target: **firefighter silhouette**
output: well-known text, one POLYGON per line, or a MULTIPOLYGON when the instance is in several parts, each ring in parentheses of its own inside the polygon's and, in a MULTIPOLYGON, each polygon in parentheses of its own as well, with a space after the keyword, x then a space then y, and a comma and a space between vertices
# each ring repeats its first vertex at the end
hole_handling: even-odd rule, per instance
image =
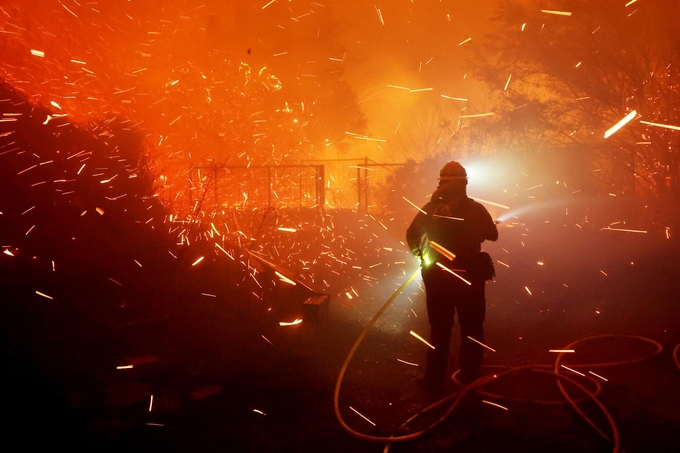
POLYGON ((486 240, 497 241, 498 231, 495 223, 484 206, 467 196, 467 172, 460 163, 453 161, 446 164, 440 171, 439 184, 430 200, 414 218, 407 231, 407 242, 412 253, 421 260, 421 272, 426 292, 426 301, 430 332, 430 342, 435 349, 428 349, 427 363, 423 384, 428 391, 438 391, 442 386, 447 370, 452 327, 457 313, 461 334, 461 341, 458 362, 460 369, 458 377, 459 382, 466 384, 480 377, 483 352, 483 347, 475 341, 484 342, 483 324, 485 317, 485 282, 494 276, 493 264, 489 255, 481 250, 481 244, 486 240))

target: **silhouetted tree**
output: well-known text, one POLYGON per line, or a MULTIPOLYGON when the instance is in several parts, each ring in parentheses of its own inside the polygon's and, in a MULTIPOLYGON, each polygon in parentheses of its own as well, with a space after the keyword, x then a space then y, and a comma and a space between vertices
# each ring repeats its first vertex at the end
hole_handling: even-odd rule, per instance
POLYGON ((600 170, 604 191, 624 194, 634 192, 650 200, 651 215, 647 220, 658 227, 679 226, 680 170, 677 152, 680 141, 680 133, 671 129, 650 125, 642 122, 680 126, 680 94, 678 90, 680 57, 680 3, 670 0, 636 2, 571 0, 533 1, 524 2, 504 1, 496 17, 497 32, 489 38, 471 63, 478 74, 492 89, 492 98, 498 105, 494 123, 495 133, 514 149, 533 147, 547 149, 568 148, 587 155, 591 166, 583 171, 600 170), (609 138, 604 138, 605 132, 634 109, 637 113, 636 118, 609 138))

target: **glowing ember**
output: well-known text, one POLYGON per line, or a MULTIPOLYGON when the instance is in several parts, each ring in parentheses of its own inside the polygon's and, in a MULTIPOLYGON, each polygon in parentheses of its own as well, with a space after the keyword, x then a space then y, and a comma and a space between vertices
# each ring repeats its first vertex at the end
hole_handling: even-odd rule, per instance
POLYGON ((416 363, 409 362, 401 359, 397 359, 397 361, 398 361, 405 364, 412 366, 418 367, 419 365, 416 363))
POLYGON ((496 352, 496 350, 475 339, 469 336, 467 336, 467 338, 480 345, 489 350, 493 352, 496 352))
POLYGON ((609 381, 605 378, 591 371, 589 371, 589 374, 591 374, 604 381, 608 382, 609 381))
POLYGON ((439 262, 437 262, 436 265, 445 271, 450 273, 458 278, 464 282, 468 285, 472 285, 473 284, 452 270, 448 268, 439 262))
POLYGON ((562 368, 567 369, 567 370, 579 375, 585 377, 585 374, 582 373, 575 370, 564 365, 561 365, 562 368))
POLYGON ((570 16, 573 14, 570 12, 561 11, 551 10, 541 10, 541 12, 548 14, 558 15, 563 16, 570 16))
POLYGON ((275 275, 278 276, 281 281, 288 284, 292 285, 296 285, 296 282, 284 276, 284 275, 277 271, 275 271, 275 275))
POLYGON ((431 248, 438 252, 451 261, 456 257, 455 254, 454 254, 447 249, 436 242, 434 241, 430 241, 429 244, 431 248))
POLYGON ((503 409, 507 411, 508 409, 508 408, 503 406, 486 400, 482 400, 482 402, 499 408, 503 409))
POLYGON ((432 349, 435 349, 435 347, 428 342, 422 337, 413 331, 410 331, 410 334, 425 344, 432 349))
POLYGON ((633 110, 627 115, 612 127, 604 133, 605 140, 615 133, 632 120, 634 119, 637 114, 636 110, 633 110))
POLYGON ((362 414, 351 406, 349 406, 349 408, 365 420, 369 423, 374 426, 376 426, 376 424, 362 414))

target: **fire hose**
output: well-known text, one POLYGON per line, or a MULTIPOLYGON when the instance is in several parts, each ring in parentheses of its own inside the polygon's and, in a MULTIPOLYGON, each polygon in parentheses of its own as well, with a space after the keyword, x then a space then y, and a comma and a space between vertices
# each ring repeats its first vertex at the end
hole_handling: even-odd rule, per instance
MULTIPOLYGON (((342 427, 353 436, 366 441, 386 443, 385 453, 392 443, 408 441, 418 438, 444 421, 455 410, 466 395, 473 391, 483 395, 491 396, 498 399, 505 399, 542 404, 562 404, 562 402, 520 399, 489 393, 482 390, 488 384, 518 373, 536 373, 555 377, 560 392, 571 408, 602 437, 613 445, 613 453, 620 453, 620 439, 618 429, 614 420, 610 413, 597 397, 601 390, 599 382, 581 373, 586 378, 596 384, 596 390, 592 392, 572 378, 559 373, 565 352, 559 352, 554 365, 535 365, 516 367, 491 375, 479 378, 461 389, 443 398, 418 412, 403 423, 398 430, 406 429, 409 424, 422 415, 446 404, 451 404, 443 415, 426 428, 409 434, 386 436, 369 435, 356 431, 345 422, 341 414, 339 404, 339 394, 346 371, 356 351, 369 331, 386 310, 403 291, 416 277, 420 271, 419 268, 407 279, 383 305, 366 325, 357 338, 345 359, 337 378, 334 393, 334 410, 336 418, 342 427), (563 385, 564 381, 580 391, 585 399, 592 401, 604 415, 609 425, 610 434, 606 433, 600 428, 579 408, 577 403, 581 399, 574 399, 568 394, 563 385)), ((628 338, 650 343, 656 347, 656 351, 648 356, 624 361, 582 365, 572 365, 572 368, 583 368, 608 367, 645 361, 659 354, 663 349, 660 343, 643 337, 628 335, 601 335, 581 339, 573 342, 563 349, 568 350, 581 343, 604 338, 628 338)), ((673 352, 674 360, 679 369, 678 357, 679 344, 673 352)), ((456 374, 452 377, 455 381, 456 374)))

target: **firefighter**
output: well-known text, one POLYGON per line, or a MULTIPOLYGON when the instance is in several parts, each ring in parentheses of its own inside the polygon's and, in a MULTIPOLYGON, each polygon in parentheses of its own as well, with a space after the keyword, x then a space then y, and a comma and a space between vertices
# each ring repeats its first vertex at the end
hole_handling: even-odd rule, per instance
POLYGON ((425 287, 428 318, 430 325, 430 342, 435 349, 428 349, 426 372, 422 383, 427 391, 436 392, 440 390, 446 375, 452 326, 457 312, 461 333, 458 381, 466 385, 480 377, 483 352, 482 346, 471 339, 483 342, 483 322, 485 318, 485 282, 494 276, 493 264, 489 255, 481 250, 481 244, 486 240, 495 241, 499 238, 496 224, 484 206, 468 197, 466 191, 468 179, 466 171, 460 163, 453 161, 446 164, 440 171, 439 184, 430 200, 416 216, 407 230, 407 242, 412 253, 421 260, 421 273, 425 287))

